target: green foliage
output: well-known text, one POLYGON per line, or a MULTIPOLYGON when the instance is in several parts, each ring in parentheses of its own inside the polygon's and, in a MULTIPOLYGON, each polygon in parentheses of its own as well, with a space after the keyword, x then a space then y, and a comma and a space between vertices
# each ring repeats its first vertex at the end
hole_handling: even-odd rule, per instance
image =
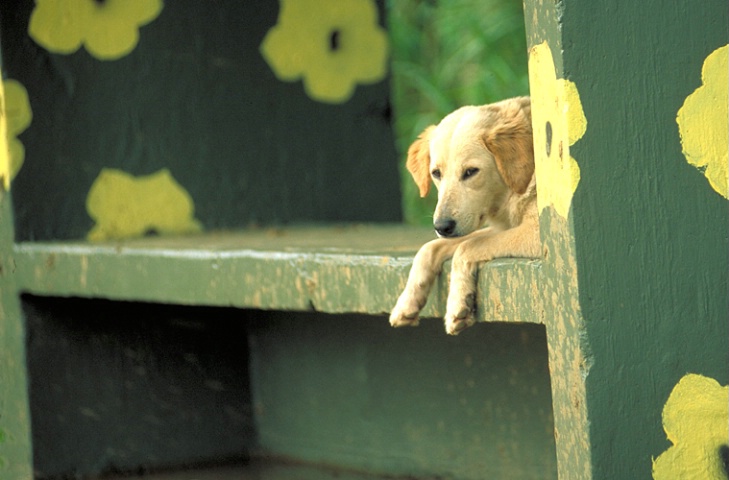
POLYGON ((402 157, 403 209, 406 223, 429 225, 435 202, 434 191, 424 200, 419 198, 418 191, 404 166, 404 159, 409 145, 426 126, 439 122, 442 117, 461 106, 484 104, 528 93, 527 52, 522 4, 520 0, 388 0, 389 27, 392 45, 393 93, 397 142, 402 157))

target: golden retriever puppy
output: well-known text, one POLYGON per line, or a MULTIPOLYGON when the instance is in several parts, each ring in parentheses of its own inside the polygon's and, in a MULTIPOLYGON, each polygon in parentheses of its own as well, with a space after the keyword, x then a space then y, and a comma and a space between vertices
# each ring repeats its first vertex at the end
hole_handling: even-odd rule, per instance
POLYGON ((416 254, 405 288, 390 315, 390 324, 395 327, 417 325, 419 313, 426 303, 430 291, 446 260, 453 258, 445 318, 446 333, 455 334, 473 324, 476 305, 476 278, 479 263, 502 257, 536 257, 540 255, 540 242, 535 180, 530 101, 528 97, 519 97, 488 105, 463 107, 446 116, 438 125, 427 127, 408 150, 407 167, 419 188, 421 198, 429 192, 431 179, 438 190, 438 200, 433 219, 434 227, 438 238, 425 244, 416 254))

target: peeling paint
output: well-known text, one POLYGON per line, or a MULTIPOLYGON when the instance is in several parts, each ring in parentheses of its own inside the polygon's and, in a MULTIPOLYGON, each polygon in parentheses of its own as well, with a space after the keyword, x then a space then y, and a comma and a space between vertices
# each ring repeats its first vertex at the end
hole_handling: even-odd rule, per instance
MULTIPOLYGON (((317 310, 332 313, 355 312, 380 314, 388 311, 405 281, 414 254, 424 238, 432 235, 428 229, 382 226, 370 231, 360 254, 351 246, 346 253, 322 253, 318 250, 295 247, 297 237, 306 245, 308 236, 317 229, 281 237, 279 246, 269 238, 254 248, 257 231, 234 233, 224 239, 225 248, 220 249, 215 235, 200 237, 152 237, 107 244, 92 245, 83 243, 44 244, 32 243, 17 245, 16 256, 19 262, 19 277, 25 290, 39 294, 61 296, 103 296, 169 303, 195 303, 265 309, 308 310, 313 302, 317 310), (155 281, 163 271, 177 272, 183 267, 187 275, 169 274, 166 282, 155 281), (45 261, 51 253, 55 256, 54 270, 47 270, 45 261), (411 245, 410 250, 392 245, 392 238, 402 238, 402 245, 411 245), (114 279, 130 275, 137 280, 121 284, 114 279), (383 250, 391 252, 394 247, 403 253, 396 255, 381 255, 383 250), (281 253, 294 248, 298 253, 281 253), (212 261, 218 268, 211 268, 212 261)), ((505 259, 492 262, 480 270, 479 279, 486 299, 496 299, 496 302, 485 301, 478 313, 479 321, 544 322, 544 314, 537 295, 523 293, 539 291, 540 263, 531 260, 505 259)), ((423 315, 429 317, 442 317, 447 290, 447 276, 442 276, 423 315)), ((330 232, 320 230, 320 238, 327 238, 331 246, 340 241, 351 245, 349 237, 334 238, 330 232)))
POLYGON ((542 283, 540 293, 544 303, 545 322, 547 327, 549 360, 558 462, 560 478, 591 478, 592 466, 590 453, 589 426, 586 398, 586 378, 589 372, 589 347, 584 340, 585 327, 579 304, 577 264, 574 254, 574 244, 569 223, 559 215, 547 209, 542 213, 540 224, 543 238, 550 252, 549 259, 542 264, 543 275, 540 279, 542 283))
POLYGON ((80 278, 81 288, 86 288, 88 284, 88 279, 87 279, 89 271, 89 257, 85 256, 81 256, 81 273, 80 278))

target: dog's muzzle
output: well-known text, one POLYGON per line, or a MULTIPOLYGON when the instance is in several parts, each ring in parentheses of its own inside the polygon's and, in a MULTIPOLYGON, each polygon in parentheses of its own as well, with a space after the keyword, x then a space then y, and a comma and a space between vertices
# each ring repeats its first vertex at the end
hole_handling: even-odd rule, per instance
POLYGON ((446 238, 458 236, 456 232, 456 228, 457 224, 455 220, 451 219, 439 219, 434 221, 434 228, 436 232, 439 237, 446 238))

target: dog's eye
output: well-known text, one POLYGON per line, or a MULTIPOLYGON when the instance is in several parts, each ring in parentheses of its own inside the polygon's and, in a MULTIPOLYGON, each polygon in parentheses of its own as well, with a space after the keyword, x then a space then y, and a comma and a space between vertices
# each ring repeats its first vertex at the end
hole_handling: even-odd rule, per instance
POLYGON ((469 168, 464 171, 464 172, 461 179, 465 180, 475 175, 480 170, 477 168, 469 168))
POLYGON ((431 173, 432 177, 437 180, 440 180, 441 176, 441 172, 440 169, 434 169, 431 173))

